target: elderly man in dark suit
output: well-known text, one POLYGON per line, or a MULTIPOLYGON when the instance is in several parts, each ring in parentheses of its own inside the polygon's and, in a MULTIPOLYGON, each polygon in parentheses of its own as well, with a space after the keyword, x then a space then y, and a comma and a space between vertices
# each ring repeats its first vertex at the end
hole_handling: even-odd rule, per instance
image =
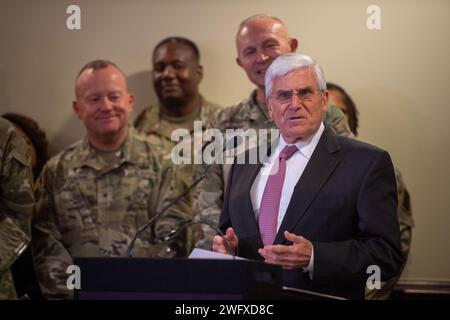
POLYGON ((283 285, 351 298, 364 298, 364 290, 369 275, 368 270, 379 270, 381 282, 395 275, 401 265, 403 258, 400 248, 399 229, 396 214, 396 185, 393 165, 387 152, 368 144, 333 134, 322 124, 322 114, 327 108, 328 94, 323 73, 319 65, 309 56, 290 53, 277 58, 268 69, 265 79, 266 96, 269 113, 279 129, 280 137, 272 146, 270 156, 256 164, 234 164, 229 177, 229 183, 220 220, 220 227, 225 233, 225 237, 215 236, 213 250, 224 253, 232 253, 237 249, 240 256, 283 266, 283 285))

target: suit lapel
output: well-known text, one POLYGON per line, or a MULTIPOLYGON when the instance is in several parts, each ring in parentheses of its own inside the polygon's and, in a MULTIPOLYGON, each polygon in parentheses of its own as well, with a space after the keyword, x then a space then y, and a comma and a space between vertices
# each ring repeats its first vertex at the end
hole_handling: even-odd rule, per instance
POLYGON ((244 186, 244 190, 247 190, 246 199, 246 204, 251 207, 250 208, 253 214, 254 210, 251 200, 251 189, 254 181, 259 171, 262 166, 263 165, 259 163, 257 164, 250 164, 246 166, 248 166, 248 170, 244 170, 244 174, 245 176, 243 180, 247 184, 244 186))
POLYGON ((285 230, 292 232, 301 220, 309 207, 338 164, 339 160, 339 155, 340 145, 336 138, 326 129, 322 135, 305 169, 296 185, 290 202, 283 220, 276 237, 275 244, 283 243, 286 240, 283 234, 285 230))

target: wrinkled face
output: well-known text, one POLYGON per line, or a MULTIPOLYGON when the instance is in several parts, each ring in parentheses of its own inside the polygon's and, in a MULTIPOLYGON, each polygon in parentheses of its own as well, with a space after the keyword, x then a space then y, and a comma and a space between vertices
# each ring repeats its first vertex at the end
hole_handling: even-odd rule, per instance
POLYGON ((237 62, 245 71, 250 81, 258 87, 263 89, 265 73, 267 69, 270 65, 279 55, 295 51, 297 48, 297 40, 290 37, 285 26, 277 21, 270 18, 262 18, 250 22, 237 34, 236 43, 238 53, 237 62))
POLYGON ((154 88, 161 103, 165 106, 169 107, 173 106, 176 107, 183 106, 194 98, 198 93, 198 87, 203 75, 202 68, 190 47, 182 43, 171 42, 162 45, 156 51, 153 58, 153 72, 152 72, 154 88))
POLYGON ((328 96, 328 92, 320 93, 314 70, 308 67, 295 70, 282 77, 274 79, 271 96, 267 98, 267 102, 269 113, 279 129, 281 134, 287 143, 292 143, 307 139, 313 135, 318 129, 322 121, 323 113, 327 110, 328 96), (289 101, 281 102, 276 98, 282 96, 287 92, 310 92, 307 99, 303 100, 294 93, 289 101))
POLYGON ((101 136, 114 134, 127 129, 129 116, 133 108, 134 97, 128 91, 126 80, 121 72, 113 66, 109 66, 105 68, 96 70, 90 69, 85 70, 78 78, 76 82, 76 92, 77 98, 73 105, 74 110, 80 120, 82 120, 86 128, 88 135, 97 137, 101 136))

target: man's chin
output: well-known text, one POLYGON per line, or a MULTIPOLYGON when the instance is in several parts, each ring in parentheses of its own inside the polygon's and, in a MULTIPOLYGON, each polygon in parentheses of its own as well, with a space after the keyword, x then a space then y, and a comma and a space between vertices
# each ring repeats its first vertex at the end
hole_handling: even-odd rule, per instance
POLYGON ((315 133, 314 131, 302 129, 300 130, 296 129, 298 130, 290 130, 287 132, 282 133, 283 138, 284 138, 287 143, 295 143, 299 141, 303 141, 309 139, 315 133))
POLYGON ((265 87, 264 76, 265 75, 260 75, 258 74, 253 76, 250 78, 249 76, 249 80, 255 85, 259 88, 263 88, 265 87))
POLYGON ((102 135, 114 135, 118 133, 123 127, 122 125, 118 123, 111 122, 109 123, 101 123, 103 124, 98 123, 96 127, 91 129, 91 131, 95 131, 97 134, 102 135))

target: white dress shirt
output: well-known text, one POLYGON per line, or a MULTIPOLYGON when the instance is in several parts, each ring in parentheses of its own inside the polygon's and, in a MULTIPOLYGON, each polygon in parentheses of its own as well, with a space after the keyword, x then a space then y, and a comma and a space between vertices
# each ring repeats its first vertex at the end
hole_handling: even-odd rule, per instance
MULTIPOLYGON (((285 178, 280 201, 277 224, 277 232, 283 220, 292 196, 294 189, 315 149, 324 130, 324 126, 322 122, 319 128, 314 135, 307 140, 295 143, 299 151, 293 154, 286 162, 286 171, 285 178)), ((287 144, 281 135, 278 143, 268 160, 261 168, 251 187, 251 199, 256 219, 258 220, 260 206, 265 187, 267 183, 268 177, 272 169, 272 167, 276 162, 281 151, 287 144)), ((312 279, 313 259, 313 251, 312 254, 309 265, 304 270, 309 272, 312 279)))

